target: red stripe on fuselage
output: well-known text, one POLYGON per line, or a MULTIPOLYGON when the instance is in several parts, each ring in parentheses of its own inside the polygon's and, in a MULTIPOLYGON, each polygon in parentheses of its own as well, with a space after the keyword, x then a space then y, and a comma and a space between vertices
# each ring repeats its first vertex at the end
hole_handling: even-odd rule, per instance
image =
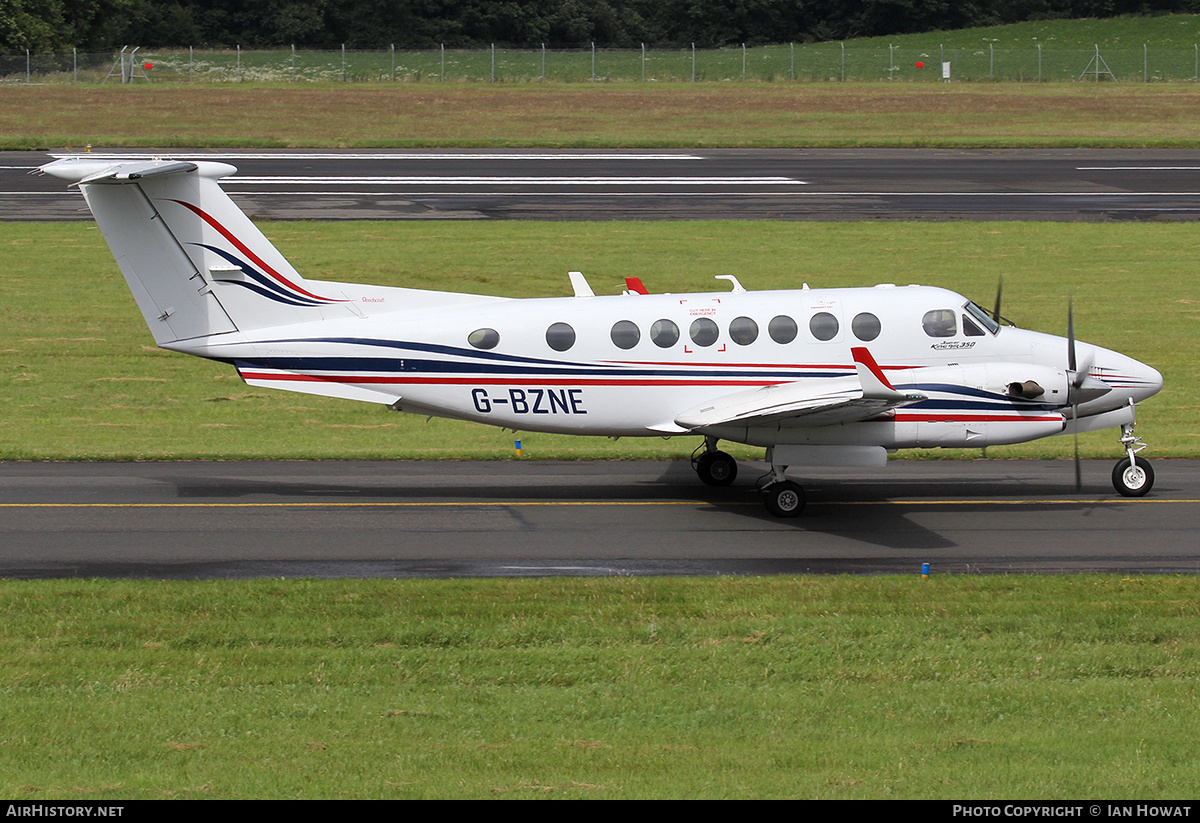
POLYGON ((246 380, 328 382, 354 384, 437 385, 527 385, 540 386, 551 385, 574 386, 742 386, 750 388, 758 386, 778 385, 790 381, 714 380, 680 379, 578 378, 447 377, 443 378, 400 377, 380 375, 347 376, 343 375, 315 375, 292 373, 283 374, 239 371, 240 375, 246 380))

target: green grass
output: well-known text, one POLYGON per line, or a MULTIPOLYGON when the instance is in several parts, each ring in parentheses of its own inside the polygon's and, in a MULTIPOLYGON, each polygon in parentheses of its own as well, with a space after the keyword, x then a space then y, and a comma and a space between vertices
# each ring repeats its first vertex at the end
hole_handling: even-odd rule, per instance
MULTIPOLYGON (((1199 241, 1193 224, 651 222, 647 223, 429 222, 352 223, 273 223, 266 232, 306 276, 525 297, 569 295, 566 271, 583 270, 598 293, 617 293, 625 276, 641 276, 653 291, 703 291, 726 288, 712 276, 732 272, 750 289, 918 283, 950 287, 990 307, 998 276, 1005 277, 1005 313, 1024 327, 1065 335, 1067 295, 1073 291, 1079 338, 1127 353, 1161 370, 1167 387, 1139 410, 1139 432, 1151 445, 1148 456, 1200 457, 1200 381, 1193 350, 1200 310, 1193 271, 1199 241)), ((0 459, 67 460, 221 458, 509 459, 514 435, 490 427, 396 414, 379 406, 246 387, 229 367, 156 349, 99 233, 89 224, 2 224, 0 232, 5 268, 0 287, 5 323, 0 350, 0 459)), ((678 458, 690 453, 696 439, 602 439, 522 433, 524 453, 532 458, 678 458)), ((989 449, 989 457, 1068 457, 1073 447, 1070 438, 1053 438, 1019 446, 989 449)), ((1082 455, 1109 458, 1117 452, 1113 431, 1082 436, 1082 455)), ((978 452, 938 450, 914 454, 937 457, 978 456, 978 452)), ((762 455, 746 448, 739 456, 762 455)))
POLYGON ((132 146, 163 148, 250 147, 725 147, 887 146, 932 147, 1200 147, 1200 128, 1193 114, 1200 103, 1200 88, 1193 84, 939 84, 885 83, 735 84, 532 84, 486 85, 386 84, 277 86, 31 87, 0 88, 0 149, 72 149, 132 146), (136 122, 125 114, 137 110, 136 122))
POLYGON ((1042 577, 912 577, 865 578, 563 579, 482 581, 0 582, 0 795, 21 800, 208 798, 873 798, 1142 799, 1194 797, 1200 788, 1194 760, 1200 709, 1200 582, 1193 578, 1042 577))

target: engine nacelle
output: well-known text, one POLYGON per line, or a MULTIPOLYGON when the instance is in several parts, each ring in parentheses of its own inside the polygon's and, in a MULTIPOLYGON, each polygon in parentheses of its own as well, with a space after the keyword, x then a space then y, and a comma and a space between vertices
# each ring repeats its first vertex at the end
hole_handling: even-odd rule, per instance
POLYGON ((1014 401, 1061 407, 1069 405, 1070 381, 1066 370, 1028 363, 1000 362, 916 369, 888 375, 896 389, 910 388, 918 391, 935 390, 940 383, 973 389, 992 395, 1006 397, 1014 401))

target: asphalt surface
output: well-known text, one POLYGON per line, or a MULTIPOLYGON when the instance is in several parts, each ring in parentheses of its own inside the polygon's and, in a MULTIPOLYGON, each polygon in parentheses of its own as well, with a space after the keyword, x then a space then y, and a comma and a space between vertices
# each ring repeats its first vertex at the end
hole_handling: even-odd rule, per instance
POLYGON ((798 477, 807 489, 809 506, 799 519, 777 519, 766 513, 753 482, 762 466, 746 463, 735 486, 711 490, 698 482, 687 463, 602 462, 556 463, 517 461, 480 463, 340 462, 0 463, 0 576, 19 578, 91 576, 164 578, 774 574, 779 573, 919 573, 923 562, 936 574, 1096 571, 1128 573, 1200 572, 1200 462, 1156 460, 1157 484, 1148 497, 1132 500, 1117 496, 1109 484, 1111 462, 1085 461, 1082 493, 1075 494, 1070 461, 897 461, 880 471, 845 469, 798 477))
MULTIPOLYGON (((560 220, 663 219, 883 220, 1193 220, 1200 216, 1200 150, 1082 150, 710 149, 691 151, 611 150, 577 151, 270 151, 236 152, 172 150, 160 156, 222 160, 238 167, 239 173, 222 183, 246 213, 265 220, 516 219, 560 220)), ((54 178, 28 173, 52 158, 43 153, 0 153, 0 220, 90 220, 79 194, 54 178)))

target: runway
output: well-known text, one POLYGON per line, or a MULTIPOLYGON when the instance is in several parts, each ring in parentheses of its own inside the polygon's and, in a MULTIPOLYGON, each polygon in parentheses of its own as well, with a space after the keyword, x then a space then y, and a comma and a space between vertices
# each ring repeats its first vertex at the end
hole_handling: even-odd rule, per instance
MULTIPOLYGON (((1101 150, 706 149, 691 151, 617 150, 571 151, 221 151, 177 150, 134 154, 229 162, 240 170, 223 184, 244 211, 261 220, 534 219, 538 220, 697 219, 845 220, 1193 220, 1200 216, 1200 152, 1185 150, 1101 150)), ((79 194, 56 179, 29 173, 52 157, 45 153, 15 152, 0 155, 0 220, 90 220, 79 194)), ((113 156, 96 149, 92 157, 113 156)))
MULTIPOLYGON (((295 577, 847 573, 916 572, 925 561, 938 573, 1098 571, 1196 573, 1200 555, 1189 548, 1200 521, 1200 465, 1190 461, 1157 461, 1158 482, 1149 499, 1119 499, 1109 487, 1110 462, 1085 463, 1085 491, 1074 495, 1069 463, 1024 461, 898 462, 877 474, 841 469, 803 478, 810 504, 803 518, 779 521, 766 513, 749 479, 723 491, 701 486, 686 463, 260 463, 0 464, 0 577, 92 576, 190 578, 268 576, 295 577)), ((1061 220, 1194 220, 1200 213, 1200 152, 1107 150, 719 150, 689 151, 170 152, 170 156, 222 160, 240 169, 225 185, 244 210, 261 220, 490 219, 1061 220)), ((30 171, 50 158, 41 152, 0 154, 0 220, 91 220, 78 192, 30 171)))
POLYGON ((777 519, 767 514, 754 487, 755 465, 743 464, 740 481, 726 490, 701 486, 687 463, 596 462, 556 463, 517 461, 478 463, 346 462, 0 463, 0 577, 113 577, 188 579, 255 577, 418 577, 777 574, 782 573, 912 573, 928 562, 933 574, 1099 571, 1127 574, 1200 571, 1194 536, 1200 528, 1200 462, 1156 460, 1157 485, 1148 498, 1118 498, 1109 485, 1110 461, 1085 461, 1083 492, 1075 494, 1069 461, 895 461, 884 470, 840 469, 799 477, 808 491, 809 507, 799 519, 777 519))

